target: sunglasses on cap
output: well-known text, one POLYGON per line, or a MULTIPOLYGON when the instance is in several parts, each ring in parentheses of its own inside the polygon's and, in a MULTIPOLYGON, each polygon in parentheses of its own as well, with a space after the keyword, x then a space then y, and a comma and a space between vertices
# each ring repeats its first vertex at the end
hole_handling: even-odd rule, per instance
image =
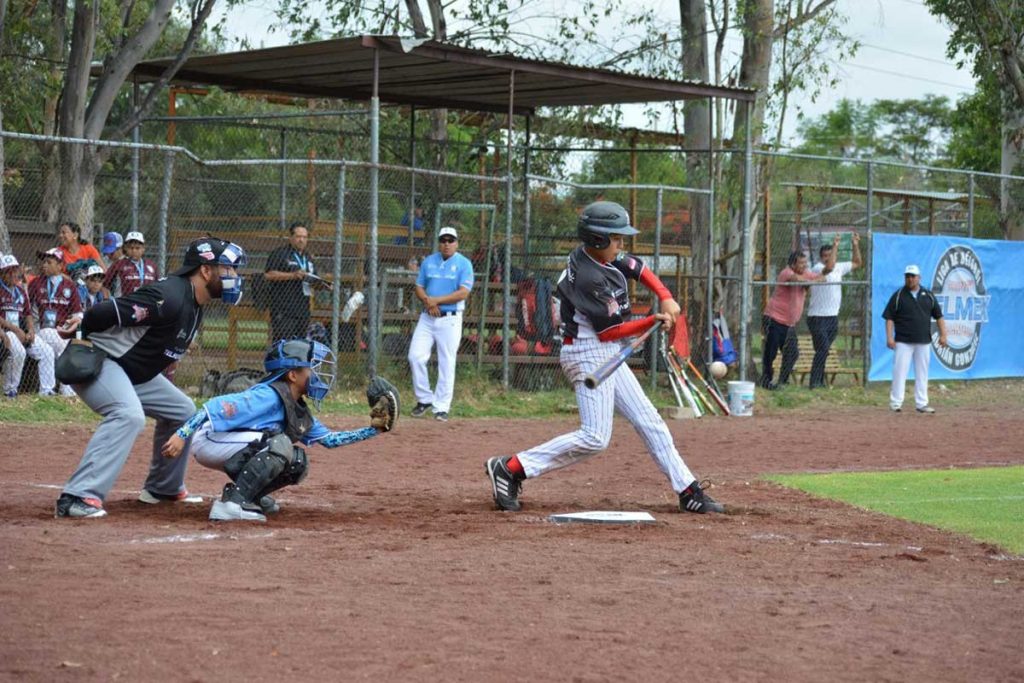
POLYGON ((439 239, 439 243, 454 243, 458 240, 455 238, 447 236, 446 236, 439 239))

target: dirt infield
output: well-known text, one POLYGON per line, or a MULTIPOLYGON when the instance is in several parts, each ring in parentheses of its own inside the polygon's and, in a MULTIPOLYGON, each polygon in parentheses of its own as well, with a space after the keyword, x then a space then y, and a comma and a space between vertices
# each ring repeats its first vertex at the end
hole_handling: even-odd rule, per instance
MULTIPOLYGON (((134 501, 149 456, 138 445, 101 520, 54 521, 51 506, 90 433, 80 425, 46 433, 36 427, 2 424, 0 525, 0 678, 24 680, 441 680, 676 681, 755 680, 988 681, 1024 679, 1024 559, 956 535, 788 491, 757 479, 768 472, 1024 464, 1024 416, 977 408, 931 416, 851 408, 822 416, 761 417, 672 424, 691 467, 735 513, 706 517, 673 513, 675 498, 629 425, 619 421, 610 450, 589 462, 525 483, 522 514, 492 512, 483 458, 523 448, 575 425, 569 421, 454 420, 448 424, 404 419, 397 433, 336 450, 313 449, 311 477, 281 495, 283 511, 266 525, 209 523, 208 505, 148 507, 134 501), (557 526, 543 520, 550 513, 598 509, 649 510, 659 524, 641 527, 557 526)), ((189 489, 212 497, 224 482, 217 474, 191 463, 189 489)))

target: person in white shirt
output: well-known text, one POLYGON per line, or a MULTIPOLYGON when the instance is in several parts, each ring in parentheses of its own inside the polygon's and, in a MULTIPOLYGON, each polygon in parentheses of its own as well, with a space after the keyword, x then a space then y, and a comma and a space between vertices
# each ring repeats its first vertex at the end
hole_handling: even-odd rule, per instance
POLYGON ((811 334, 815 353, 812 363, 809 388, 825 388, 825 364, 831 347, 838 333, 838 316, 842 300, 841 278, 862 266, 862 259, 859 247, 859 234, 855 232, 852 235, 853 261, 836 262, 837 252, 840 236, 836 234, 831 245, 822 246, 819 251, 820 261, 812 268, 812 272, 822 274, 826 283, 811 288, 807 317, 808 328, 811 334))

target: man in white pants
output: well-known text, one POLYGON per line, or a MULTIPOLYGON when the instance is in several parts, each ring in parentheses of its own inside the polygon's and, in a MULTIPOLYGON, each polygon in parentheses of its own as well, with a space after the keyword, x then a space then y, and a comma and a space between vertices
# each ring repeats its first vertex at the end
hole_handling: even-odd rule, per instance
MULTIPOLYGON (((29 284, 27 290, 32 313, 35 318, 38 329, 35 343, 50 346, 54 358, 59 358, 69 341, 61 337, 57 330, 68 324, 82 319, 83 311, 77 284, 62 272, 65 257, 61 249, 54 248, 37 254, 41 261, 41 274, 29 284)), ((67 397, 76 396, 73 387, 66 385, 61 385, 60 394, 67 397)))
POLYGON ((938 342, 940 346, 947 347, 947 334, 941 308, 932 292, 920 287, 920 268, 912 264, 905 267, 905 285, 892 295, 883 313, 886 324, 886 334, 887 346, 895 351, 890 398, 890 410, 900 413, 905 393, 905 385, 911 361, 913 360, 915 376, 915 403, 917 412, 930 414, 935 412, 928 401, 928 376, 932 335, 930 322, 935 319, 938 330, 938 342))
POLYGON ((50 346, 36 340, 35 324, 31 314, 28 293, 18 282, 20 265, 14 255, 0 256, 0 320, 0 328, 7 339, 10 353, 3 363, 3 390, 6 398, 16 398, 21 381, 26 355, 38 361, 40 395, 47 396, 55 395, 54 354, 50 346))
POLYGON ((419 269, 415 292, 424 306, 412 338, 408 355, 417 404, 411 411, 411 416, 420 417, 430 408, 438 421, 447 421, 454 391, 456 355, 462 336, 462 315, 466 300, 475 284, 471 261, 457 252, 458 236, 454 227, 442 227, 438 235, 438 251, 425 258, 419 269), (433 345, 437 346, 438 376, 435 389, 431 390, 427 368, 433 345))

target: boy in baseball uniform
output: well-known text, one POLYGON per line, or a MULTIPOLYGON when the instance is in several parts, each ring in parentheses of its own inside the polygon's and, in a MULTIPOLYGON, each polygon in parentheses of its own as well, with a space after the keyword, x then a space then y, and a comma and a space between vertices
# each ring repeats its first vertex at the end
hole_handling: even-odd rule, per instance
POLYGON ((35 321, 31 313, 28 293, 18 282, 20 275, 20 265, 13 254, 0 256, 0 328, 8 341, 9 353, 2 363, 4 396, 8 398, 16 398, 21 381, 26 355, 38 361, 39 383, 39 393, 43 396, 55 396, 54 353, 51 347, 37 339, 35 321))
POLYGON ((494 456, 485 463, 496 508, 513 512, 522 509, 518 498, 522 481, 582 461, 606 449, 610 440, 615 410, 627 418, 641 436, 649 452, 678 495, 679 510, 693 513, 724 512, 724 507, 706 494, 682 459, 661 416, 644 393, 633 371, 623 363, 603 382, 591 390, 584 385, 584 378, 620 351, 623 339, 644 333, 660 319, 668 329, 681 311, 668 289, 639 259, 623 252, 624 236, 637 234, 625 209, 614 202, 599 201, 585 207, 576 226, 581 245, 572 251, 557 286, 564 339, 560 355, 561 366, 575 390, 581 422, 580 428, 512 456, 494 456), (639 281, 653 291, 659 299, 659 312, 641 319, 630 320, 629 279, 639 281))
POLYGON ((191 452, 201 465, 224 472, 231 480, 224 488, 221 498, 213 503, 209 517, 213 521, 266 521, 266 514, 279 512, 280 506, 269 494, 283 487, 300 483, 308 472, 308 459, 302 446, 317 444, 330 448, 359 442, 391 429, 398 414, 398 391, 381 377, 373 380, 367 393, 371 408, 371 427, 349 431, 331 431, 313 416, 306 401, 307 396, 317 408, 333 386, 335 371, 334 356, 328 347, 316 341, 297 338, 277 341, 268 351, 263 365, 268 375, 246 391, 213 398, 169 438, 161 450, 165 457, 177 457, 183 452, 187 439, 192 438, 191 452))

